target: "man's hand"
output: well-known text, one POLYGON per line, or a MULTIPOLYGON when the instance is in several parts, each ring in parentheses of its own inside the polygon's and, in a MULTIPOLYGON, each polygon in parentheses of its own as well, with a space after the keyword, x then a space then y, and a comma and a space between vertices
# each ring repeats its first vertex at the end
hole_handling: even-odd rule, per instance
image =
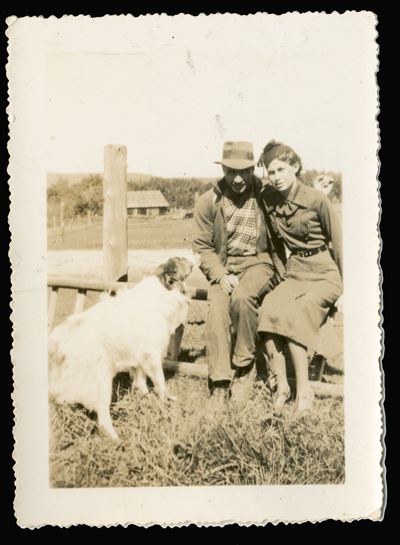
POLYGON ((222 290, 229 295, 231 294, 234 288, 234 287, 238 285, 239 281, 238 277, 234 275, 225 275, 220 279, 219 283, 222 290))

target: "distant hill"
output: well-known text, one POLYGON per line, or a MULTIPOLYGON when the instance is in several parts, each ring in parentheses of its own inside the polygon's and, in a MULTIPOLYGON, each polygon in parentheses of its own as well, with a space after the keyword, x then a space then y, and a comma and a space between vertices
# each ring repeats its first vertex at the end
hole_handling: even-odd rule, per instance
MULTIPOLYGON (((69 184, 73 185, 82 182, 83 179, 91 174, 99 174, 101 177, 103 173, 53 173, 47 172, 47 188, 50 187, 58 182, 60 178, 67 179, 69 184)), ((148 182, 151 178, 155 177, 159 179, 163 179, 163 177, 153 176, 149 174, 141 173, 127 173, 127 182, 148 182)), ((217 181, 220 178, 212 178, 194 177, 199 181, 204 183, 204 184, 217 181)), ((171 180, 171 178, 165 177, 165 179, 171 180)))
POLYGON ((70 174, 66 173, 53 173, 47 172, 47 187, 50 187, 58 182, 60 178, 67 179, 71 185, 78 183, 80 183, 85 176, 87 176, 87 174, 83 173, 74 173, 70 174))

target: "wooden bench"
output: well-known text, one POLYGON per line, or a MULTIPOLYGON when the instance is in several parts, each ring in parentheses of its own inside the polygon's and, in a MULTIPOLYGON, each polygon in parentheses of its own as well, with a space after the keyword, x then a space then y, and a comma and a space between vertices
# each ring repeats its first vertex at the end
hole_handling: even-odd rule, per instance
MULTIPOLYGON (((50 300, 48 310, 48 334, 52 331, 59 289, 70 289, 77 290, 77 293, 74 310, 74 314, 83 313, 86 296, 88 291, 94 291, 98 292, 109 291, 116 291, 124 287, 133 287, 138 284, 130 282, 116 282, 100 280, 91 280, 71 277, 49 276, 47 284, 51 289, 50 300)), ((175 331, 171 338, 166 357, 163 361, 163 368, 187 375, 191 375, 203 378, 208 378, 208 366, 204 364, 198 364, 178 361, 184 329, 183 323, 175 331)), ((329 384, 321 382, 322 375, 325 364, 325 360, 322 356, 318 356, 319 360, 317 360, 310 382, 311 386, 316 394, 322 396, 343 397, 344 393, 342 385, 329 384)), ((193 287, 187 287, 187 294, 192 300, 207 301, 208 293, 206 289, 201 289, 193 287)))

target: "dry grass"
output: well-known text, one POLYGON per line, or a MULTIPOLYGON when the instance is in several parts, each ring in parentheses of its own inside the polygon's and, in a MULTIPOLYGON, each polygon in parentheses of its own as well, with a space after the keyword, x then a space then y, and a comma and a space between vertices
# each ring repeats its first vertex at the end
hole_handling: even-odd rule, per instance
POLYGON ((130 390, 128 376, 121 373, 114 382, 114 400, 111 410, 114 425, 120 438, 120 442, 115 442, 98 429, 93 415, 82 408, 50 404, 50 425, 52 431, 50 449, 50 487, 111 487, 300 484, 338 484, 344 482, 344 426, 343 403, 335 399, 317 400, 310 416, 299 418, 294 415, 292 402, 288 404, 282 417, 276 418, 271 416, 271 398, 267 389, 256 385, 251 400, 244 411, 236 412, 233 407, 226 411, 214 410, 210 403, 205 380, 175 375, 168 380, 168 390, 179 399, 175 402, 168 402, 163 406, 153 392, 142 398, 135 392, 130 390))

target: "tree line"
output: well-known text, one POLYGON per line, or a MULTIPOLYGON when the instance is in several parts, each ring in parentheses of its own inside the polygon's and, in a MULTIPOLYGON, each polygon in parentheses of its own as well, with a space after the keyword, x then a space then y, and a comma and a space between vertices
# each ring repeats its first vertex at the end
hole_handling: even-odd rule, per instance
MULTIPOLYGON (((60 203, 64 201, 64 214, 66 218, 85 214, 89 211, 93 214, 103 215, 103 177, 99 174, 88 174, 80 183, 70 184, 67 177, 60 177, 57 183, 47 189, 48 217, 58 214, 60 209, 60 203)), ((168 202, 171 208, 190 210, 194 208, 196 198, 211 188, 217 180, 208 182, 195 178, 163 178, 154 176, 147 181, 128 181, 127 185, 128 191, 160 190, 168 202)), ((301 181, 306 185, 312 186, 314 180, 318 175, 325 174, 334 179, 333 188, 329 196, 332 201, 341 202, 342 198, 342 178, 341 173, 337 173, 313 170, 308 170, 301 174, 301 181)))

